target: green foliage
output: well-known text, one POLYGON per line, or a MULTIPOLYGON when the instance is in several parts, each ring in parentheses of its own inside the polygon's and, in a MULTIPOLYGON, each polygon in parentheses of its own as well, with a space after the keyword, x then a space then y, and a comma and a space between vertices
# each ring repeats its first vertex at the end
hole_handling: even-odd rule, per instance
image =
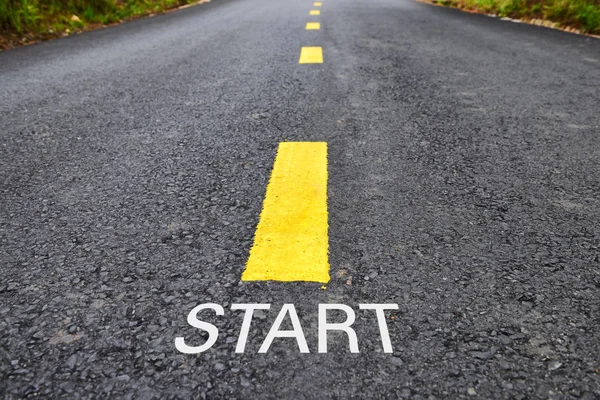
POLYGON ((544 16, 549 19, 563 22, 568 25, 576 25, 581 26, 582 30, 589 32, 595 32, 600 33, 600 3, 588 0, 556 0, 547 4, 543 9, 544 16))
POLYGON ((37 1, 25 0, 18 1, 8 0, 0 0, 0 27, 5 28, 9 28, 11 27, 18 31, 35 25, 40 19, 40 12, 37 1))
POLYGON ((495 0, 466 0, 462 1, 457 1, 457 3, 461 3, 468 7, 469 8, 476 8, 481 11, 488 12, 493 6, 493 1, 495 0))
POLYGON ((91 23, 97 23, 106 24, 137 16, 158 12, 184 4, 192 2, 192 0, 0 0, 0 35, 2 32, 31 33, 36 34, 46 32, 63 32, 67 29, 73 30, 82 28, 91 23))
POLYGON ((517 16, 518 12, 526 7, 526 2, 523 0, 505 0, 500 3, 499 8, 499 15, 503 17, 506 16, 517 16))
POLYGON ((600 34, 600 0, 452 0, 453 5, 481 11, 487 13, 493 13, 503 17, 524 18, 534 18, 539 17, 541 13, 545 19, 555 22, 562 26, 569 26, 579 28, 584 32, 591 33, 600 34))

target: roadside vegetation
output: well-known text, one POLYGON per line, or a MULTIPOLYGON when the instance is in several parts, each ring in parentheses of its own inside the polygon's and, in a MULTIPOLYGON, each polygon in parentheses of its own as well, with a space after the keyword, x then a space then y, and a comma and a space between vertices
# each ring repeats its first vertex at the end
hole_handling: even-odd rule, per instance
POLYGON ((569 28, 590 34, 600 34, 600 0, 434 0, 436 3, 484 13, 523 20, 541 25, 569 28))
MULTIPOLYGON (((198 0, 0 0, 0 50, 41 40, 67 35, 116 23, 141 16, 158 13, 184 5, 198 2, 198 0)), ((600 0, 431 0, 436 3, 468 10, 523 20, 541 25, 561 27, 590 34, 600 35, 600 0)))
POLYGON ((0 0, 0 49, 44 39, 67 35, 84 30, 91 29, 150 14, 159 13, 169 9, 196 2, 198 0, 0 0))

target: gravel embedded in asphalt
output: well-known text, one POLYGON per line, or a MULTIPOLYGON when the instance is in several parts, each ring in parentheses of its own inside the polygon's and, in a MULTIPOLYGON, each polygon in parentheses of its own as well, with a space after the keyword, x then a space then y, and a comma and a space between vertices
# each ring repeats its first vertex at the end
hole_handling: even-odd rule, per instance
POLYGON ((600 161, 600 40, 402 0, 323 1, 320 31, 304 31, 311 2, 275 3, 262 0, 220 0, 164 15, 0 53, 0 269, 0 391, 3 397, 82 398, 381 398, 592 399, 600 397, 600 266, 599 261, 600 161), (329 149, 329 226, 331 281, 323 288, 317 283, 240 282, 279 141, 327 141, 329 149), (327 354, 317 354, 317 309, 321 303, 342 303, 354 308, 360 354, 350 354, 345 335, 332 333, 327 354), (185 322, 194 306, 211 302, 225 307, 224 317, 201 314, 220 329, 214 348, 197 356, 177 353, 173 338, 183 336, 193 344, 205 338, 185 322), (301 354, 292 339, 276 339, 267 354, 256 354, 283 303, 295 304, 312 354, 301 354), (397 303, 400 310, 386 313, 395 354, 383 354, 374 312, 358 310, 358 303, 397 303), (271 310, 255 312, 244 355, 234 353, 243 313, 230 310, 233 303, 270 303, 271 310), (297 65, 301 46, 322 45, 324 64, 297 65))

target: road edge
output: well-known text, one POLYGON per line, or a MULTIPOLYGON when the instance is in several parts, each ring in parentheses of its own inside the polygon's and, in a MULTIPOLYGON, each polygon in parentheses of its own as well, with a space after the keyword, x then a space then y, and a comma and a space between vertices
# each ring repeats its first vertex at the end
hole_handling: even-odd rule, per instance
POLYGON ((95 24, 91 24, 80 29, 74 32, 68 33, 63 32, 50 37, 45 37, 25 42, 16 42, 7 41, 7 47, 3 47, 0 41, 0 53, 6 51, 43 42, 45 42, 63 38, 76 35, 83 33, 107 28, 123 24, 131 21, 154 17, 154 16, 166 14, 187 8, 210 2, 212 0, 197 0, 195 2, 168 9, 158 13, 151 13, 143 15, 129 17, 117 22, 105 25, 95 24))
POLYGON ((534 19, 518 19, 506 17, 501 17, 496 14, 491 14, 472 9, 457 7, 450 4, 444 4, 437 0, 413 0, 420 3, 441 7, 454 9, 468 13, 481 15, 506 21, 516 23, 521 23, 529 25, 542 27, 557 30, 582 36, 591 37, 591 38, 600 39, 600 35, 590 34, 584 33, 579 29, 572 27, 561 27, 556 23, 550 20, 534 19))

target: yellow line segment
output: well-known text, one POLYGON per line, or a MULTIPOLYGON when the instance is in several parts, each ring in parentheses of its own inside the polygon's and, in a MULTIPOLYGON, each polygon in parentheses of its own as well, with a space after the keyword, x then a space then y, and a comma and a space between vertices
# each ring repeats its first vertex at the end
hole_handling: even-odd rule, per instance
POLYGON ((309 13, 309 15, 313 16, 316 15, 320 15, 320 10, 310 10, 309 13))
POLYGON ((320 23, 318 22, 307 22, 306 25, 306 30, 320 30, 320 23))
POLYGON ((242 281, 270 280, 277 281, 307 281, 327 283, 329 279, 328 246, 327 175, 327 142, 285 142, 280 143, 267 189, 262 211, 246 268, 242 275, 242 281))
POLYGON ((314 1, 313 6, 317 7, 321 7, 322 6, 322 2, 315 2, 314 1))
POLYGON ((310 47, 312 46, 301 47, 301 51, 299 60, 299 64, 306 64, 319 63, 317 64, 323 63, 323 58, 322 47, 316 46, 310 47))

